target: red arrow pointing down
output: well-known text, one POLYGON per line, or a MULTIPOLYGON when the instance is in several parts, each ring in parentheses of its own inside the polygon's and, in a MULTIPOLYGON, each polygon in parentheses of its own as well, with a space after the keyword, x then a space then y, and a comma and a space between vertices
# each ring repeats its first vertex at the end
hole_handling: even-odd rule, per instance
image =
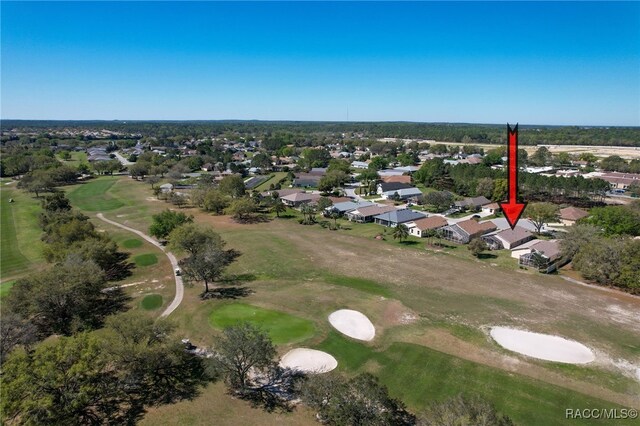
POLYGON ((517 152, 518 148, 518 123, 513 130, 507 123, 508 137, 508 147, 507 151, 508 155, 508 197, 507 202, 499 203, 512 230, 516 225, 522 214, 527 203, 518 203, 517 199, 518 160, 517 152))

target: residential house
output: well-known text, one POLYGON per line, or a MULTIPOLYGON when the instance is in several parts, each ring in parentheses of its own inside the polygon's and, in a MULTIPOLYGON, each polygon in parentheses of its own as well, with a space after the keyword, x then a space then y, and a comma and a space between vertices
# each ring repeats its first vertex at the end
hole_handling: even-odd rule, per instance
POLYGON ((426 237, 429 231, 436 230, 440 229, 448 225, 447 221, 444 217, 435 215, 434 216, 426 217, 415 220, 406 224, 409 229, 409 234, 421 238, 426 237))
POLYGON ((600 176, 594 176, 606 181, 610 184, 612 189, 619 189, 626 190, 629 186, 635 182, 640 182, 640 174, 629 173, 613 172, 608 172, 598 175, 600 176))
POLYGON ((454 202, 454 205, 459 208, 462 209, 478 210, 483 206, 491 203, 492 202, 483 196, 474 197, 466 198, 462 200, 454 202))
POLYGON ((391 169, 383 169, 385 170, 380 170, 378 171, 378 175, 382 178, 384 178, 386 176, 400 176, 404 174, 405 172, 397 170, 391 169))
POLYGON ((517 225, 516 227, 507 229, 486 235, 482 237, 492 250, 503 249, 508 249, 510 250, 527 242, 534 239, 534 235, 528 230, 517 225))
POLYGON ((498 213, 500 210, 500 205, 497 203, 491 203, 489 204, 483 205, 481 209, 482 213, 484 213, 488 215, 492 215, 498 213))
POLYGON ((519 256, 519 264, 520 266, 537 268, 543 272, 549 273, 557 269, 561 260, 561 254, 560 245, 558 240, 541 240, 530 246, 529 251, 519 256))
POLYGON ((214 171, 215 167, 212 163, 205 163, 200 169, 207 172, 214 171))
POLYGON ((472 239, 480 237, 485 234, 496 230, 497 226, 490 221, 488 221, 481 223, 471 219, 462 221, 446 226, 442 228, 442 235, 444 239, 458 243, 466 244, 472 239))
POLYGON ((384 192, 381 194, 383 199, 412 200, 417 200, 421 199, 423 195, 421 190, 417 188, 413 187, 408 187, 410 188, 405 188, 384 192))
POLYGON ((417 171, 421 167, 417 166, 411 166, 413 165, 409 166, 404 166, 396 167, 392 170, 403 172, 401 173, 413 173, 417 171))
POLYGON ((311 168, 311 170, 307 173, 310 175, 320 176, 320 177, 325 175, 328 169, 326 168, 321 168, 317 167, 315 168, 311 168))
POLYGON ((263 192, 261 195, 267 197, 265 196, 270 196, 274 193, 277 193, 279 198, 292 194, 304 192, 304 190, 297 188, 286 188, 282 189, 276 189, 263 192))
POLYGON ((398 182, 382 182, 377 185, 377 194, 382 195, 383 193, 400 190, 401 189, 405 189, 412 188, 412 185, 410 184, 398 182))
POLYGON ((393 206, 374 204, 374 205, 362 207, 358 207, 357 209, 347 212, 346 216, 349 221, 364 223, 373 221, 374 217, 397 209, 393 206))
POLYGON ((358 169, 368 169, 369 164, 367 162, 359 161, 354 161, 351 163, 351 167, 358 169))
POLYGON ((299 207, 304 204, 315 203, 322 197, 318 194, 315 194, 303 192, 299 192, 280 197, 281 201, 287 206, 295 208, 299 207))
POLYGON ((394 210, 378 215, 374 217, 374 222, 380 225, 390 227, 395 227, 401 224, 414 221, 420 219, 425 218, 425 215, 410 209, 404 209, 400 210, 394 209, 394 210))
POLYGON ((587 211, 571 206, 559 210, 559 218, 561 223, 566 226, 571 226, 575 224, 579 220, 588 216, 589 214, 587 211))
POLYGON ((382 178, 382 181, 386 183, 402 183, 410 185, 411 183, 411 176, 407 175, 394 175, 390 176, 386 176, 382 178))
POLYGON ((374 205, 374 203, 370 202, 345 201, 345 202, 334 203, 333 205, 326 208, 323 214, 327 216, 334 212, 342 216, 346 213, 356 209, 374 205))
POLYGON ((322 175, 313 174, 307 173, 297 173, 292 183, 292 186, 297 187, 317 187, 322 176, 322 175))

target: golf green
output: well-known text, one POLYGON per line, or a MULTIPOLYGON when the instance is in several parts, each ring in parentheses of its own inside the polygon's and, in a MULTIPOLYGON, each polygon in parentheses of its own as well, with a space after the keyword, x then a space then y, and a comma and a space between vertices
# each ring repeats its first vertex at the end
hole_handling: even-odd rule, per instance
POLYGON ((275 344, 280 344, 305 340, 313 336, 315 332, 315 326, 311 321, 278 311, 269 310, 246 304, 238 303, 232 303, 215 309, 209 316, 209 324, 216 328, 223 328, 235 325, 241 322, 247 322, 257 326, 265 330, 269 335, 275 344))
POLYGON ((122 246, 125 248, 137 248, 142 246, 143 244, 143 242, 139 239, 128 239, 122 242, 122 246))
POLYGON ((141 267, 153 265, 158 263, 158 259, 156 255, 151 253, 147 253, 149 254, 142 254, 134 257, 133 259, 136 265, 139 266, 143 266, 141 267))
POLYGON ((144 297, 140 303, 141 307, 145 310, 153 310, 157 309, 162 306, 163 300, 162 296, 158 294, 149 294, 144 297))

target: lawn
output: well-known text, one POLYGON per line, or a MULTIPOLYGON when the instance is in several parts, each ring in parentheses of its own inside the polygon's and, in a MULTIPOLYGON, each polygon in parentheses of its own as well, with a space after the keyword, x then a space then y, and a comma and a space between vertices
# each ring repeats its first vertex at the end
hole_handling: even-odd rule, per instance
POLYGON ((209 323, 214 327, 219 328, 223 328, 237 324, 245 321, 262 328, 267 332, 275 344, 281 344, 305 340, 313 336, 315 332, 315 327, 311 321, 281 312, 277 311, 260 308, 256 306, 240 303, 232 303, 215 309, 209 316, 209 323))
POLYGON ((149 294, 144 297, 140 303, 140 306, 145 310, 153 310, 157 309, 161 307, 163 303, 163 299, 162 295, 158 294, 149 294))
POLYGON ((147 253, 139 255, 138 255, 132 258, 134 262, 137 266, 142 267, 154 265, 158 263, 158 259, 156 255, 152 253, 147 253))
POLYGON ((62 163, 68 166, 75 167, 76 167, 82 163, 84 163, 88 164, 87 159, 87 154, 84 152, 77 152, 75 151, 70 153, 71 155, 71 159, 69 160, 62 160, 59 155, 57 157, 62 163))
POLYGON ((288 175, 287 174, 286 172, 275 172, 270 175, 270 177, 255 188, 254 189, 260 192, 266 191, 268 190, 270 185, 275 184, 288 175))
POLYGON ((0 285, 0 299, 7 295, 8 294, 15 283, 15 280, 11 280, 13 281, 8 281, 1 284, 0 285))
POLYGON ((113 210, 117 209, 125 205, 122 201, 115 197, 111 193, 107 193, 114 184, 118 181, 119 177, 100 177, 80 185, 71 190, 68 194, 69 199, 74 206, 83 210, 91 212, 97 212, 113 210))
POLYGON ((392 292, 386 287, 380 284, 375 281, 356 277, 352 277, 335 275, 328 275, 324 278, 325 282, 339 286, 344 286, 375 295, 383 296, 388 298, 392 297, 392 292))
POLYGON ((122 242, 121 246, 128 249, 141 247, 143 244, 142 240, 133 238, 134 239, 128 239, 122 242))
MULTIPOLYGON (((339 368, 352 374, 357 371, 373 371, 389 389, 392 396, 402 399, 411 409, 418 412, 428 406, 430 402, 442 400, 460 393, 481 395, 495 405, 497 409, 507 414, 518 424, 534 425, 575 424, 573 420, 564 419, 564 408, 622 408, 617 405, 535 380, 464 360, 418 345, 403 343, 393 343, 385 350, 377 351, 367 346, 342 337, 338 333, 333 332, 317 348, 329 352, 338 360, 339 368)), ((583 421, 581 424, 603 424, 607 421, 583 421)))
POLYGON ((39 264, 43 262, 42 249, 43 245, 40 239, 41 231, 39 225, 40 203, 36 198, 32 197, 27 193, 13 188, 9 189, 5 187, 0 190, 0 224, 1 228, 0 237, 0 277, 4 279, 20 275, 28 272, 29 267, 39 264), (9 199, 13 199, 14 203, 9 203, 9 199))

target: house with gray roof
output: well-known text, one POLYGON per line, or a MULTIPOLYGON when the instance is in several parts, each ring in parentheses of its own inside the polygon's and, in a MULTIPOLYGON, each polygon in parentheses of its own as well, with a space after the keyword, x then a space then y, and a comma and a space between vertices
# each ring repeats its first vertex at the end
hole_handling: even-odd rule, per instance
POLYGON ((341 216, 350 211, 365 207, 375 205, 371 202, 368 202, 344 201, 346 202, 340 202, 326 208, 323 214, 326 216, 332 213, 337 213, 341 216))
POLYGON ((396 210, 391 211, 378 215, 374 217, 374 222, 377 224, 388 227, 395 227, 401 224, 413 221, 427 217, 423 214, 410 209, 404 209, 400 210, 394 209, 396 210))
POLYGON ((492 250, 503 249, 512 249, 534 239, 534 235, 528 230, 519 226, 517 226, 512 229, 510 228, 493 233, 487 234, 482 237, 492 250))

